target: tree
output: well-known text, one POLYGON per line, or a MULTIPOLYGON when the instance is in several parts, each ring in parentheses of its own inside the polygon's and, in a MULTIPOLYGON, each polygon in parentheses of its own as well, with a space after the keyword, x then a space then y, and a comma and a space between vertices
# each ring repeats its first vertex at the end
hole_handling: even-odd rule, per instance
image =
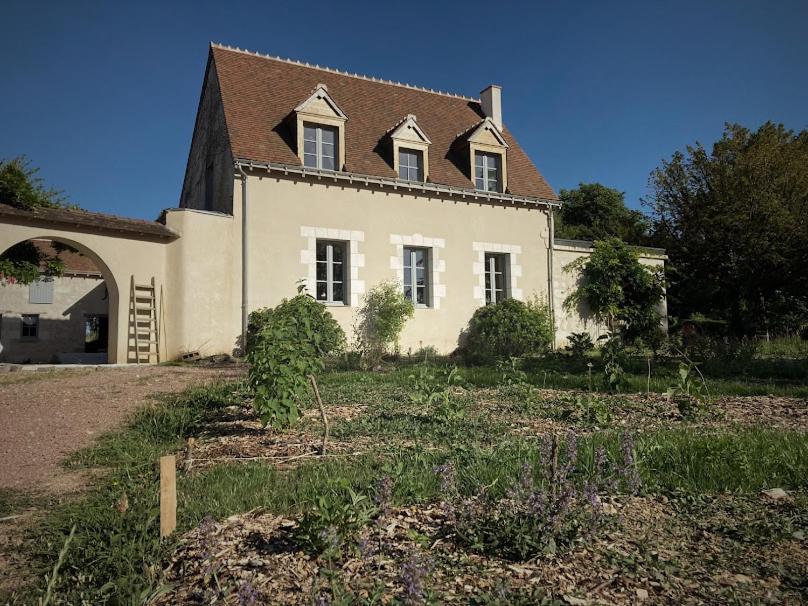
POLYGON ((581 183, 577 189, 561 190, 560 195, 563 205, 556 215, 555 232, 556 237, 569 239, 598 240, 610 237, 616 237, 635 245, 647 244, 648 235, 648 219, 643 213, 626 207, 623 193, 598 183, 581 183))
MULTIPOLYGON (((37 208, 53 208, 62 206, 63 202, 59 191, 44 188, 42 180, 37 175, 38 169, 31 167, 29 162, 23 156, 8 160, 0 160, 0 203, 25 210, 33 210, 37 208)), ((27 284, 37 279, 41 273, 51 276, 60 275, 63 270, 63 265, 57 256, 52 257, 44 255, 30 242, 22 242, 5 251, 0 251, 0 283, 18 283, 27 284)))
POLYGON ((727 321, 736 334, 751 334, 761 330, 796 331, 808 323, 808 220, 808 131, 795 132, 767 121, 755 133, 737 124, 727 124, 722 137, 708 151, 699 143, 687 147, 686 153, 677 152, 652 173, 650 179, 651 195, 643 202, 652 210, 652 236, 654 243, 665 248, 670 259, 668 275, 671 283, 669 305, 673 315, 686 318, 696 313, 727 321))
POLYGON ((381 362, 384 355, 392 345, 397 348, 399 336, 407 320, 414 316, 414 307, 412 302, 403 295, 400 284, 393 282, 383 282, 373 288, 365 295, 362 306, 358 311, 358 316, 355 331, 358 348, 361 351, 364 363, 368 368, 376 368, 381 362))
POLYGON ((659 333, 661 318, 657 308, 664 294, 664 280, 661 269, 654 270, 640 263, 638 252, 617 238, 595 241, 594 250, 590 256, 580 258, 565 267, 565 271, 580 271, 577 289, 567 297, 564 304, 567 309, 577 309, 584 317, 589 316, 606 325, 611 333, 620 333, 628 342, 643 337, 652 337, 659 333))

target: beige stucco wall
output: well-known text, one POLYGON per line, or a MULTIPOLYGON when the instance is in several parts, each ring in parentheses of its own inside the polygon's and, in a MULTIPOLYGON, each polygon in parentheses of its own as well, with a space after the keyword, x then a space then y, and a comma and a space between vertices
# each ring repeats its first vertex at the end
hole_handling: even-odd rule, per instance
MULTIPOLYGON (((164 241, 137 239, 104 233, 90 233, 53 227, 4 223, 0 225, 0 251, 4 251, 13 245, 29 239, 49 239, 59 241, 71 246, 92 259, 103 274, 109 294, 109 324, 110 338, 108 358, 111 363, 123 363, 127 362, 128 336, 129 280, 134 275, 137 282, 147 283, 154 276, 158 292, 165 283, 166 269, 166 245, 164 241)), ((1 285, 0 289, 10 288, 1 285)))
MULTIPOLYGON (((580 314, 575 310, 565 309, 564 302, 577 286, 579 274, 573 271, 566 271, 566 267, 576 260, 590 254, 591 249, 583 246, 570 246, 556 244, 553 251, 553 292, 555 312, 556 342, 556 347, 566 347, 568 335, 577 332, 589 332, 592 337, 593 341, 607 332, 606 326, 586 317, 586 310, 585 305, 580 314)), ((665 257, 661 255, 640 254, 640 262, 650 267, 664 267, 665 257)), ((664 298, 659 307, 663 320, 663 328, 667 331, 667 305, 664 298)))
POLYGON ((83 353, 85 345, 85 321, 87 315, 108 315, 108 299, 104 281, 99 277, 60 277, 53 279, 53 302, 46 304, 30 303, 28 285, 7 285, 0 288, 0 342, 2 346, 0 362, 22 362, 49 363, 54 361, 54 355, 58 353, 83 353), (39 314, 39 329, 37 338, 22 338, 21 333, 21 314, 39 314))
MULTIPOLYGON (((284 298, 295 296, 298 279, 310 279, 313 266, 313 242, 318 237, 350 241, 352 249, 351 305, 329 308, 351 338, 357 308, 364 293, 379 282, 399 279, 401 247, 407 243, 429 247, 433 252, 433 307, 416 309, 414 318, 405 326, 401 341, 402 352, 431 344, 444 353, 457 348, 459 337, 477 307, 482 304, 480 258, 482 249, 509 252, 517 259, 512 268, 515 285, 513 295, 523 299, 536 295, 546 300, 548 289, 548 220, 546 212, 454 200, 450 201, 433 198, 401 188, 397 191, 378 191, 323 180, 302 182, 270 175, 262 178, 250 177, 248 182, 249 310, 276 305, 284 298)), ((241 200, 241 184, 236 181, 234 200, 241 200)), ((236 204, 235 225, 240 225, 240 206, 236 204)), ((240 246, 240 231, 236 229, 236 249, 240 246)))

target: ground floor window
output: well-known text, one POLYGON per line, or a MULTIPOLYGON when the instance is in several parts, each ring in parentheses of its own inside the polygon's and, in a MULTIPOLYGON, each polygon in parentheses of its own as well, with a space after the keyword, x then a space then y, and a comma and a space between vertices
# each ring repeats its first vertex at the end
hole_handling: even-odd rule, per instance
POLYGON ((38 338, 39 322, 39 314, 23 314, 22 317, 21 338, 38 338))
POLYGON ((494 303, 502 301, 508 297, 508 277, 509 255, 505 254, 485 253, 485 294, 486 304, 494 303))
POLYGON ((403 257, 404 279, 403 290, 405 297, 414 303, 414 305, 424 307, 429 306, 429 249, 421 248, 405 247, 403 257))
POLYGON ((85 353, 90 353, 107 352, 108 334, 108 317, 105 315, 88 315, 85 320, 85 353))
POLYGON ((328 303, 346 303, 347 291, 346 287, 347 242, 339 241, 317 240, 316 247, 316 300, 328 303))

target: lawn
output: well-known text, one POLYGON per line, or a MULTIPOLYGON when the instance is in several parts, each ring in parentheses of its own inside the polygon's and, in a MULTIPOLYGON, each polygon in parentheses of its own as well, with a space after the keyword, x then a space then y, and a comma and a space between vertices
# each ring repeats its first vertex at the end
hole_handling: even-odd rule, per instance
MULTIPOLYGON (((46 579, 73 526, 76 530, 54 582, 53 604, 262 604, 474 603, 479 604, 692 603, 799 603, 806 598, 808 557, 804 538, 808 521, 808 412, 804 366, 775 368, 764 361, 742 375, 716 371, 709 401, 683 408, 660 393, 674 381, 675 367, 652 368, 651 388, 637 367, 625 393, 589 392, 589 369, 557 357, 528 368, 461 368, 452 375, 442 359, 428 366, 408 360, 376 373, 333 369, 318 378, 331 428, 326 456, 317 455, 323 430, 318 409, 310 407, 296 426, 283 430, 261 427, 249 405, 249 395, 242 381, 219 383, 169 396, 136 414, 127 426, 71 457, 67 466, 101 469, 95 487, 78 498, 54 504, 29 533, 24 548, 41 579, 46 579), (157 457, 178 453, 178 533, 159 542, 157 457)), ((44 581, 5 598, 12 604, 30 603, 44 590, 44 581)), ((3 513, 12 511, 19 496, 0 498, 3 513)))

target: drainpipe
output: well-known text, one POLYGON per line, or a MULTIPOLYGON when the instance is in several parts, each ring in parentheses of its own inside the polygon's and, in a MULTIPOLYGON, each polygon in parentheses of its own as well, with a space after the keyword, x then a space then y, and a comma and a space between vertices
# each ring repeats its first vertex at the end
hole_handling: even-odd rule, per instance
POLYGON ((549 250, 548 257, 548 276, 549 298, 549 308, 552 326, 552 349, 555 350, 556 346, 556 323, 554 297, 554 211, 553 207, 548 207, 549 250))
POLYGON ((247 186, 247 174, 243 169, 241 164, 237 162, 236 166, 241 176, 242 185, 241 190, 241 267, 242 290, 241 315, 241 329, 242 351, 246 354, 246 340, 248 325, 248 245, 247 214, 248 207, 247 186))

